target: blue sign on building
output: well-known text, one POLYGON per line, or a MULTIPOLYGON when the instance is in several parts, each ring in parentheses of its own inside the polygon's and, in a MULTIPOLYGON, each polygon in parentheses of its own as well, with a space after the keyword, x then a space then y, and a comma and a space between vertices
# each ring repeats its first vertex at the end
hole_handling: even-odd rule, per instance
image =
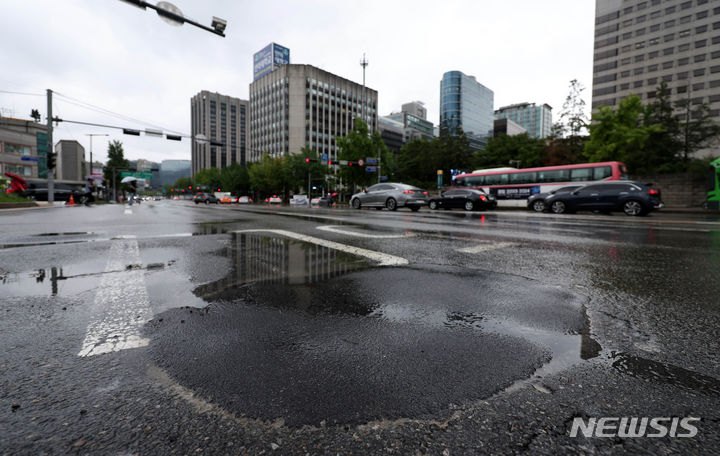
POLYGON ((253 66, 254 80, 256 80, 272 71, 279 66, 290 63, 290 53, 289 49, 275 43, 271 43, 258 52, 253 55, 253 66))

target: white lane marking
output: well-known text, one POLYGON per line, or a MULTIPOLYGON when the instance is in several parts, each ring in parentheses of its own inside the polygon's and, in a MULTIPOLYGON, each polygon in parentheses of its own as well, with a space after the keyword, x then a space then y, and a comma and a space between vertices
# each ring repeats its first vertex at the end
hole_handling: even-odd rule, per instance
POLYGON ((411 237, 415 235, 411 233, 405 234, 389 235, 379 235, 362 233, 346 230, 337 226, 329 225, 315 227, 316 229, 324 231, 332 232, 340 234, 349 235, 358 237, 378 239, 391 239, 396 238, 411 237))
POLYGON ((83 344, 78 356, 85 357, 109 353, 122 350, 147 346, 150 340, 141 337, 140 329, 152 317, 149 298, 145 284, 143 270, 135 269, 124 271, 127 264, 141 264, 137 240, 128 237, 113 241, 105 270, 107 273, 102 276, 94 302, 95 319, 89 324, 83 344), (123 272, 110 272, 119 270, 123 272))
POLYGON ((301 234, 285 230, 269 229, 253 229, 249 230, 244 230, 234 231, 234 233, 242 233, 265 232, 271 233, 306 242, 368 258, 377 262, 381 266, 392 266, 405 265, 409 263, 407 259, 375 251, 360 248, 301 234))
POLYGON ((125 208, 124 213, 126 215, 130 215, 134 212, 131 211, 133 210, 129 208, 125 208))
POLYGON ((486 244, 482 244, 471 247, 457 249, 455 250, 459 252, 464 253, 476 254, 498 249, 510 247, 514 247, 518 245, 517 243, 507 242, 496 242, 498 243, 486 244))

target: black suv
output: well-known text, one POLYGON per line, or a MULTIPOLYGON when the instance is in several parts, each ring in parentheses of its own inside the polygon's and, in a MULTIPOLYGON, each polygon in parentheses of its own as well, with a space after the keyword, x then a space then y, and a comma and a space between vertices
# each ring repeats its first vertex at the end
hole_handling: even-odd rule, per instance
POLYGON ((547 206, 553 213, 560 214, 580 210, 597 211, 605 213, 616 211, 623 211, 626 215, 635 216, 647 215, 652 209, 659 209, 663 207, 660 190, 653 187, 651 183, 643 183, 627 181, 614 181, 593 184, 582 186, 569 193, 556 193, 547 197, 545 201, 547 206))
POLYGON ((193 198, 194 203, 196 204, 203 203, 208 204, 210 203, 219 204, 219 200, 215 195, 208 193, 197 193, 193 198))
POLYGON ((458 208, 463 208, 467 211, 492 209, 496 207, 497 203, 494 197, 487 195, 483 191, 475 189, 451 189, 440 193, 441 195, 433 197, 429 200, 429 209, 434 210, 441 208, 445 209, 458 208))

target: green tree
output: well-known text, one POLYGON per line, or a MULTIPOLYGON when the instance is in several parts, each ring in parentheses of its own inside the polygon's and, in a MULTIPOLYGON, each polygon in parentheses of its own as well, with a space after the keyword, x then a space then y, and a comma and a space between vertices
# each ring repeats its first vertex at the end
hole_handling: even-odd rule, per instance
POLYGON ((441 165, 441 153, 440 142, 437 137, 431 140, 423 139, 415 139, 402 146, 400 153, 397 159, 397 176, 399 180, 405 183, 423 188, 430 188, 436 186, 436 173, 441 165))
POLYGON ((607 106, 600 106, 593 118, 593 123, 589 126, 590 134, 590 139, 585 146, 585 152, 590 161, 596 162, 607 161, 622 161, 627 165, 631 172, 648 172, 648 161, 653 153, 648 147, 650 137, 663 131, 662 126, 656 124, 647 125, 644 118, 645 108, 637 95, 630 95, 621 101, 617 110, 607 106))
POLYGON ((474 168, 488 168, 509 166, 513 162, 519 162, 519 167, 534 167, 542 165, 545 146, 545 141, 540 139, 530 137, 527 133, 519 135, 502 135, 490 139, 484 151, 479 151, 476 155, 474 164, 474 168))
POLYGON ((130 163, 124 156, 123 144, 119 140, 114 140, 108 144, 108 160, 103 169, 104 177, 112 187, 113 181, 113 167, 116 171, 116 184, 118 183, 121 170, 128 170, 130 167, 130 163))
MULTIPOLYGON (((351 161, 364 160, 369 157, 380 157, 380 164, 383 175, 391 176, 394 171, 394 158, 381 138, 380 133, 376 131, 371 134, 366 123, 361 118, 357 117, 354 122, 353 129, 344 137, 337 139, 337 143, 340 149, 339 159, 351 161)), ((371 185, 378 181, 377 173, 366 172, 365 167, 341 166, 339 174, 348 187, 371 185)))
POLYGON ((177 179, 175 183, 171 186, 171 188, 182 189, 188 190, 188 187, 191 187, 193 183, 191 178, 189 177, 184 177, 177 179))
POLYGON ((243 166, 237 163, 234 163, 220 170, 220 187, 224 191, 239 195, 250 188, 250 183, 248 171, 246 166, 243 166))
POLYGON ((439 137, 437 139, 438 143, 435 153, 438 154, 432 162, 436 167, 434 174, 437 175, 437 170, 442 170, 445 177, 444 185, 449 184, 449 178, 452 169, 468 170, 472 166, 474 159, 473 151, 470 147, 470 143, 466 135, 462 129, 458 128, 457 131, 451 133, 447 128, 441 128, 439 137))
POLYGON ((715 143, 720 135, 720 126, 712 121, 708 104, 693 105, 692 99, 679 100, 676 104, 676 110, 680 112, 682 119, 679 123, 679 142, 681 143, 682 157, 686 162, 692 153, 710 146, 715 143))
POLYGON ((560 156, 565 156, 571 159, 574 157, 582 157, 587 138, 588 120, 585 112, 586 104, 582 96, 582 92, 586 89, 577 79, 570 80, 569 93, 563 105, 560 115, 560 120, 553 127, 553 131, 552 135, 556 140, 563 139, 554 145, 559 149, 555 151, 560 156))
POLYGON ((310 176, 311 180, 316 182, 320 180, 324 181, 328 170, 328 166, 321 163, 319 154, 307 146, 302 149, 300 153, 287 156, 284 161, 284 168, 285 180, 289 189, 296 192, 300 192, 300 188, 304 188, 309 196, 311 190, 307 188, 308 184, 308 173, 310 176), (315 160, 316 161, 306 162, 306 158, 315 160))
POLYGON ((222 187, 221 174, 219 168, 209 168, 203 169, 197 172, 194 177, 194 186, 203 186, 215 190, 218 188, 222 187))
POLYGON ((285 177, 285 171, 284 158, 280 157, 276 158, 271 157, 267 154, 264 154, 259 162, 253 163, 248 170, 250 186, 254 190, 259 192, 264 195, 273 193, 278 194, 278 193, 285 194, 287 187, 285 177))

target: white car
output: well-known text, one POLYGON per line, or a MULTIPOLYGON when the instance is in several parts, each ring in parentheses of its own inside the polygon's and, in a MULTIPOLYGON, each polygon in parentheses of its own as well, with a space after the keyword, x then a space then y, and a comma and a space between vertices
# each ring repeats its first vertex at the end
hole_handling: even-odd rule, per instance
POLYGON ((273 196, 266 198, 265 202, 267 203, 265 204, 282 204, 282 198, 276 195, 273 195, 273 196))
POLYGON ((247 196, 240 196, 237 200, 237 204, 252 204, 253 202, 252 198, 251 198, 247 196))
POLYGON ((294 195, 292 199, 290 201, 290 205, 293 206, 306 206, 310 205, 310 201, 307 196, 308 195, 294 195))

